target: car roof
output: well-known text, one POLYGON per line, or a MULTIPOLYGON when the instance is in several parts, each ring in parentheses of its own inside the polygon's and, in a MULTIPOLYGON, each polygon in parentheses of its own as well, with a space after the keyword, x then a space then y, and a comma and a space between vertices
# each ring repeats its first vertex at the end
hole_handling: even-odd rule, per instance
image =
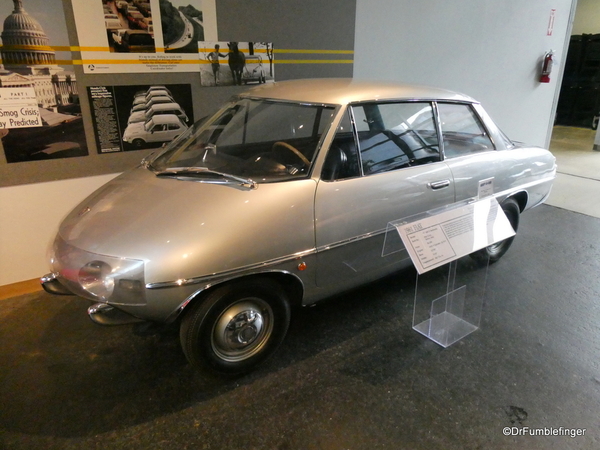
POLYGON ((177 123, 181 124, 181 120, 180 119, 177 115, 171 114, 165 114, 161 115, 157 115, 153 116, 151 120, 156 124, 157 123, 177 123))
POLYGON ((154 96, 149 98, 145 103, 148 104, 152 103, 152 105, 158 104, 169 103, 176 103, 172 97, 162 95, 164 96, 154 96))
POLYGON ((174 102, 170 102, 168 103, 160 103, 154 104, 149 107, 149 109, 156 110, 160 110, 177 109, 181 110, 182 109, 180 105, 178 103, 174 102))
POLYGON ((322 79, 292 80, 265 84, 241 94, 242 97, 273 99, 313 103, 336 104, 344 105, 352 102, 419 99, 428 100, 445 100, 475 102, 473 98, 453 91, 417 85, 389 82, 367 81, 345 78, 328 78, 322 79))

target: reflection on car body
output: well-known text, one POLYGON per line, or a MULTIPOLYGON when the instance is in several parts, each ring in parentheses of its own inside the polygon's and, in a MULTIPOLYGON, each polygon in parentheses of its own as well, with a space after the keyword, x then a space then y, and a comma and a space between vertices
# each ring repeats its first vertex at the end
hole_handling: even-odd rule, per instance
MULTIPOLYGON (((52 273, 43 279, 46 290, 57 293, 73 292, 97 303, 89 313, 97 323, 120 323, 134 319, 162 323, 180 322, 181 345, 190 363, 202 371, 234 374, 247 372, 273 353, 286 334, 292 305, 308 305, 411 265, 405 249, 382 257, 384 235, 388 222, 478 196, 479 181, 494 178, 493 193, 516 230, 521 213, 545 201, 556 173, 555 159, 547 150, 515 144, 502 133, 476 101, 462 94, 431 88, 338 79, 281 82, 262 85, 233 99, 211 116, 193 125, 162 151, 112 181, 81 203, 62 223, 53 246, 52 273)), ((476 252, 474 258, 497 261, 510 247, 511 239, 476 252)))

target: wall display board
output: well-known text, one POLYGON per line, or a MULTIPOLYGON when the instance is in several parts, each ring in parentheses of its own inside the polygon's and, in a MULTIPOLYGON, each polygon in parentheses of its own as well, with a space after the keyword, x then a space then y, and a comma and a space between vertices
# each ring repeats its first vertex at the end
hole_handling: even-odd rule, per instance
POLYGON ((102 154, 159 147, 185 131, 194 121, 191 89, 191 85, 172 85, 94 86, 87 87, 96 137, 97 151, 102 154))
POLYGON ((214 0, 72 0, 73 8, 81 51, 83 69, 85 73, 191 72, 197 72, 198 52, 198 42, 208 39, 217 40, 216 9, 214 0))
MULTIPOLYGON (((3 69, 0 73, 0 97, 6 98, 12 94, 13 99, 19 89, 23 94, 27 90, 34 93, 28 109, 18 109, 20 116, 28 116, 15 122, 15 126, 5 126, 0 132, 5 159, 9 163, 88 155, 88 148, 84 133, 76 77, 73 70, 70 48, 56 45, 68 41, 66 23, 61 0, 16 0, 0 3, 0 17, 4 18, 1 53, 3 69)), ((14 112, 5 114, 13 114, 12 119, 16 120, 14 112)))
POLYGON ((272 43, 256 42, 199 42, 200 68, 201 85, 207 87, 234 85, 244 85, 254 83, 260 84, 274 81, 274 49, 272 43))
POLYGON ((0 88, 34 89, 41 125, 0 129, 0 187, 118 173, 135 166, 160 143, 124 140, 135 97, 154 86, 167 86, 187 117, 186 127, 196 118, 208 115, 230 98, 254 85, 271 82, 290 79, 352 76, 356 0, 304 0, 300 3, 290 0, 255 0, 248 2, 229 0, 6 0, 0 3, 1 48, 0 88), (239 85, 232 73, 229 54, 234 45, 245 57, 239 85), (216 85, 210 53, 214 51, 215 43, 220 45, 218 88, 206 89, 216 85))

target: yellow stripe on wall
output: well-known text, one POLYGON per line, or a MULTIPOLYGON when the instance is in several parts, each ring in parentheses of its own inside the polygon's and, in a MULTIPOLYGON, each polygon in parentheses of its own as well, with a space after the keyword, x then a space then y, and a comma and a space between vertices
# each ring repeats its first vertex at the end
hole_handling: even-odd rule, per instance
MULTIPOLYGON (((57 65, 81 65, 96 64, 100 65, 117 64, 177 64, 181 65, 194 64, 210 64, 210 61, 191 59, 178 59, 174 56, 182 54, 173 54, 173 59, 169 59, 169 54, 165 53, 163 48, 157 48, 158 53, 147 53, 148 56, 152 55, 159 57, 155 60, 151 58, 147 60, 137 59, 91 59, 56 60, 57 65)), ((315 55, 331 55, 336 54, 351 55, 355 54, 353 50, 311 49, 274 49, 273 52, 277 55, 292 54, 315 55)), ((275 65, 282 64, 353 64, 353 59, 283 59, 276 57, 273 62, 275 65)), ((106 52, 111 52, 109 47, 51 46, 51 48, 56 51, 106 52)), ((263 54, 267 53, 267 49, 256 49, 255 53, 263 54)), ((213 51, 213 48, 199 48, 199 52, 213 51)), ((11 50, 19 48, 26 49, 30 49, 28 47, 10 46, 11 50)), ((227 63, 227 60, 219 60, 223 64, 227 63)))

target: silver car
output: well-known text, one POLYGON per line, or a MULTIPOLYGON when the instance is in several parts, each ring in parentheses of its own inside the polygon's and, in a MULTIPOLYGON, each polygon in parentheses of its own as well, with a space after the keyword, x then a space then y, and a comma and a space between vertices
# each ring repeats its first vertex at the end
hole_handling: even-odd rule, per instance
MULTIPOLYGON (((493 194, 516 230, 521 213, 543 202, 549 194, 556 171, 555 159, 549 151, 512 142, 502 133, 476 101, 458 93, 416 86, 362 82, 345 79, 312 80, 265 84, 236 97, 211 116, 195 124, 157 154, 105 185, 75 208, 62 223, 52 249, 51 273, 42 279, 45 289, 54 293, 73 293, 95 302, 88 312, 93 320, 104 325, 138 320, 158 323, 179 323, 182 349, 192 365, 205 372, 235 374, 249 371, 275 351, 287 333, 292 306, 306 305, 397 271, 412 264, 405 250, 381 256, 388 222, 478 196, 479 182, 493 178, 493 194)), ((497 262, 512 243, 510 239, 476 252, 473 257, 497 262)))

